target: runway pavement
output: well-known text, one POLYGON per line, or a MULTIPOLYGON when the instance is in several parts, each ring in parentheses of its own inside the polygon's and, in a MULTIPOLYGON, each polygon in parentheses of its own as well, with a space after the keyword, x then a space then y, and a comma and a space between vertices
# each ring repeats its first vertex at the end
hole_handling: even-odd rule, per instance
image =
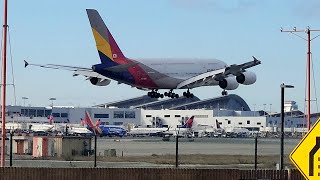
MULTIPOLYGON (((126 156, 130 155, 139 156, 157 154, 175 154, 175 139, 172 138, 171 141, 167 142, 158 137, 152 138, 141 138, 137 139, 129 138, 99 138, 97 146, 97 153, 103 156, 105 149, 115 149, 118 156, 122 153, 126 156)), ((179 154, 210 154, 233 155, 254 155, 254 138, 195 138, 193 142, 189 142, 185 139, 180 139, 179 146, 179 154)), ((260 138, 258 141, 258 155, 275 155, 280 154, 280 139, 264 138, 260 138)), ((301 140, 297 139, 286 139, 284 146, 284 153, 289 154, 298 143, 301 140)))

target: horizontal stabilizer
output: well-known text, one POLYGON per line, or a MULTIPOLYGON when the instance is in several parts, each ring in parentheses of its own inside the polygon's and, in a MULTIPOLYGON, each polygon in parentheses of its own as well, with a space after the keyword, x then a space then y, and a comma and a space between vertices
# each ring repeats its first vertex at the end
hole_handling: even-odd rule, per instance
POLYGON ((35 66, 44 68, 53 69, 61 69, 70 71, 83 70, 88 71, 92 71, 92 69, 88 68, 81 67, 71 66, 64 65, 52 64, 36 64, 28 63, 28 62, 24 60, 24 65, 25 67, 30 66, 35 66))
POLYGON ((25 65, 24 64, 25 69, 29 64, 25 59, 24 61, 25 65))

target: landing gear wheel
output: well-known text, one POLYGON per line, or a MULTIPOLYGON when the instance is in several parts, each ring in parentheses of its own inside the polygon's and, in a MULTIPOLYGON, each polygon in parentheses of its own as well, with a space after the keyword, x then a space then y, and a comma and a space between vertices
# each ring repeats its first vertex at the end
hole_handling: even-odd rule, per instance
POLYGON ((183 92, 183 96, 185 96, 187 98, 192 98, 195 96, 191 93, 190 92, 188 88, 187 92, 183 92))
POLYGON ((156 88, 155 90, 151 90, 153 91, 147 93, 148 96, 152 98, 157 98, 161 97, 161 94, 156 91, 158 91, 156 88))
POLYGON ((228 95, 228 92, 224 90, 222 92, 222 96, 224 96, 228 95))

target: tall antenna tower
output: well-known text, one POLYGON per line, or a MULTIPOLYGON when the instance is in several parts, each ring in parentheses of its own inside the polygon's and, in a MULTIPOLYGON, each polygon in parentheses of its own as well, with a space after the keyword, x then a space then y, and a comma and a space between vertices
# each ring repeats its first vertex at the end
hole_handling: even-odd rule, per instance
POLYGON ((320 34, 316 36, 311 39, 311 32, 316 31, 320 31, 320 30, 316 29, 310 29, 309 25, 306 29, 302 29, 298 30, 294 26, 293 30, 283 30, 283 28, 280 29, 281 32, 285 32, 290 33, 306 41, 307 41, 307 80, 307 100, 306 98, 307 104, 307 127, 309 131, 310 129, 310 113, 311 105, 310 101, 311 91, 310 75, 311 57, 311 41, 320 36, 320 34), (297 33, 302 32, 308 33, 307 34, 307 39, 297 34, 297 33))

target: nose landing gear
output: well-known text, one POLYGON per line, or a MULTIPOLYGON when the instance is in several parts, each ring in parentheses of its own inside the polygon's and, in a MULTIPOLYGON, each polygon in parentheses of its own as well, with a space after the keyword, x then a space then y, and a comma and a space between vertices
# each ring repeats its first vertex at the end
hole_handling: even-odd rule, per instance
POLYGON ((224 96, 228 95, 228 92, 225 90, 222 91, 222 96, 224 96))

